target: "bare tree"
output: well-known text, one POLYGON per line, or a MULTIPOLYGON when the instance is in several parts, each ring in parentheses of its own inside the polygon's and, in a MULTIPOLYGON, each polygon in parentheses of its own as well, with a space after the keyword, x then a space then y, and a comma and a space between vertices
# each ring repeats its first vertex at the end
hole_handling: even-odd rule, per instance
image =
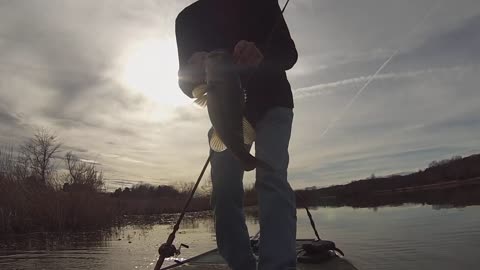
POLYGON ((0 178, 3 180, 16 181, 20 181, 26 179, 30 174, 30 169, 27 161, 24 157, 24 155, 15 151, 13 146, 5 146, 0 148, 0 178))
POLYGON ((29 160, 29 159, 22 151, 17 155, 16 164, 14 170, 14 174, 15 178, 17 181, 21 181, 26 179, 30 176, 31 176, 31 168, 29 160))
POLYGON ((0 180, 10 179, 13 171, 14 166, 13 153, 13 148, 2 147, 1 149, 0 147, 0 180))
POLYGON ((103 173, 100 171, 98 171, 94 163, 89 163, 81 161, 80 159, 71 152, 68 152, 65 156, 65 161, 67 168, 68 172, 67 179, 66 183, 67 183, 66 187, 73 189, 80 189, 94 191, 101 191, 104 186, 103 173))
POLYGON ((50 131, 44 128, 41 128, 36 131, 33 137, 26 142, 21 148, 25 160, 29 165, 33 176, 37 178, 45 185, 54 171, 54 156, 60 151, 61 143, 58 142, 58 137, 50 131))
POLYGON ((190 193, 195 185, 195 183, 193 182, 178 182, 174 185, 176 190, 180 193, 184 195, 186 195, 190 193))

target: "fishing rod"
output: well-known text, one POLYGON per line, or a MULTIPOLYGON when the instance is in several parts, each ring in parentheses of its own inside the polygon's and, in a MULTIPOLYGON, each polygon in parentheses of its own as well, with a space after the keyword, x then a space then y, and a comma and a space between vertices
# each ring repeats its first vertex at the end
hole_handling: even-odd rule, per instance
POLYGON ((159 253, 160 255, 155 266, 154 270, 160 270, 163 263, 166 258, 173 256, 179 252, 173 244, 174 239, 177 232, 180 226, 180 224, 184 217, 187 209, 191 202, 201 180, 211 159, 211 150, 210 153, 192 190, 188 198, 185 203, 184 207, 176 223, 173 228, 173 230, 169 236, 166 243, 162 244, 159 248, 159 253))
MULTIPOLYGON (((168 238, 166 243, 162 244, 159 248, 159 259, 158 259, 154 269, 156 270, 160 270, 166 258, 171 257, 179 253, 179 252, 173 244, 174 239, 175 241, 175 236, 185 215, 188 208, 202 178, 211 159, 212 151, 210 151, 209 155, 194 186, 191 191, 189 196, 185 203, 184 207, 179 217, 176 222, 172 231, 168 238)), ((281 20, 290 0, 287 0, 281 11, 279 15, 276 19, 272 28, 266 40, 266 48, 269 48, 274 32, 281 20)), ((249 81, 255 71, 255 69, 252 74, 248 80, 249 81)))

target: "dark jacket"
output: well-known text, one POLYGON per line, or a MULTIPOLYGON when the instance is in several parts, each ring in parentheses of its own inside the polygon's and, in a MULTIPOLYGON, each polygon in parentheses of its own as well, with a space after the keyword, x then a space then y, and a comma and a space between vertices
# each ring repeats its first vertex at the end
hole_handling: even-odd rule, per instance
MULTIPOLYGON (((277 106, 293 108, 293 100, 291 88, 285 72, 294 66, 298 57, 296 48, 283 17, 277 0, 199 0, 186 8, 179 14, 176 20, 176 33, 180 70, 186 66, 188 60, 193 53, 203 51, 209 52, 218 49, 226 49, 232 52, 234 47, 238 41, 243 40, 254 42, 263 54, 265 58, 262 64, 255 72, 241 75, 243 85, 247 91, 246 114, 247 118, 254 124, 259 120, 268 109, 277 106), (278 22, 273 32, 272 31, 276 22, 278 22)), ((179 78, 179 86, 185 94, 192 98, 191 92, 194 85, 179 78)))

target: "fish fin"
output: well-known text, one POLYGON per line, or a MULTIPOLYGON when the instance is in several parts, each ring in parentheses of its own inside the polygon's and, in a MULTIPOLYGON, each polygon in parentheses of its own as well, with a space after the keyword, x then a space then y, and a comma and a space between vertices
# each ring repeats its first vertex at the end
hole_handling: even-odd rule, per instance
POLYGON ((253 127, 245 117, 243 119, 243 130, 244 144, 250 145, 255 141, 256 133, 254 128, 253 127))
POLYGON ((194 103, 202 107, 206 107, 207 106, 207 102, 208 100, 207 95, 205 95, 195 99, 194 103))
POLYGON ((210 148, 215 152, 222 152, 227 149, 225 145, 221 139, 218 135, 214 129, 209 144, 210 144, 210 148))
POLYGON ((205 107, 207 104, 207 86, 205 83, 194 88, 192 92, 192 96, 196 99, 195 100, 194 102, 198 105, 202 107, 205 107))
POLYGON ((192 96, 195 98, 199 98, 203 96, 207 93, 207 86, 206 84, 202 84, 197 86, 192 90, 192 96))

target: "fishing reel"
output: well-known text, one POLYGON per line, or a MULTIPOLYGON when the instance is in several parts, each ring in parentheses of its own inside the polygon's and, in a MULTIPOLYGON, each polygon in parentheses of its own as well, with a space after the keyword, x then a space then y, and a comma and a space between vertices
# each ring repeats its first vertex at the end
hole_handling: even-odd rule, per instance
POLYGON ((177 249, 173 244, 169 245, 166 243, 165 243, 161 245, 158 250, 159 254, 165 258, 167 258, 180 255, 181 253, 181 249, 182 247, 187 248, 189 248, 189 246, 185 244, 180 244, 180 247, 177 249))
POLYGON ((303 244, 300 250, 297 255, 297 261, 301 263, 310 264, 318 264, 340 255, 344 257, 344 252, 337 248, 334 242, 326 240, 316 240, 309 243, 303 244))

